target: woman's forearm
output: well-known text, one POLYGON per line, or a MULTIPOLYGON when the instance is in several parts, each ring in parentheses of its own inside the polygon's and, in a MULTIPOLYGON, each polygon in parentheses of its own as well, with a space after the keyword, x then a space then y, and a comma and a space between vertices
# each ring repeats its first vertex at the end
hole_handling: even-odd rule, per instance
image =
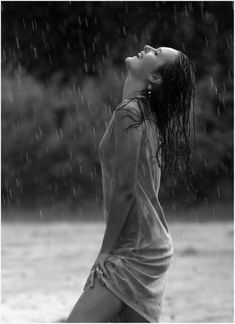
POLYGON ((110 253, 112 250, 121 232, 123 226, 127 218, 132 202, 134 198, 134 193, 125 193, 119 194, 121 193, 117 194, 114 194, 112 199, 106 227, 102 244, 100 252, 106 252, 110 253))

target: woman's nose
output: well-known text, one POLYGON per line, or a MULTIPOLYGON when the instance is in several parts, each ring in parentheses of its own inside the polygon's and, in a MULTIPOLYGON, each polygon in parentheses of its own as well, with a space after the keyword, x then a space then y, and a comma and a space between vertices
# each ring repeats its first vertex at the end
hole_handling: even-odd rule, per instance
POLYGON ((147 52, 148 52, 153 48, 151 46, 147 45, 144 46, 144 51, 147 52))

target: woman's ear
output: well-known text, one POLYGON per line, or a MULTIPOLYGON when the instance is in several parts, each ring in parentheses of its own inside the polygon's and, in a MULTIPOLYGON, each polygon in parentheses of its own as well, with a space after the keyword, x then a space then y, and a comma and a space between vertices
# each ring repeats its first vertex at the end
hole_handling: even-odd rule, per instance
POLYGON ((162 84, 163 80, 162 75, 157 72, 151 72, 148 77, 148 81, 153 84, 158 86, 162 84))

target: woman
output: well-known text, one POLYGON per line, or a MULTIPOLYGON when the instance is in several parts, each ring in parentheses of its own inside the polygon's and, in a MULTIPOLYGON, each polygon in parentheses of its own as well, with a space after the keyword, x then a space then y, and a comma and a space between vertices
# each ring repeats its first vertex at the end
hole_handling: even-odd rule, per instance
POLYGON ((170 161, 173 169, 178 160, 179 150, 176 144, 185 139, 187 157, 189 155, 188 138, 187 133, 189 121, 190 102, 194 92, 194 76, 191 65, 184 54, 172 48, 164 47, 156 49, 150 46, 145 46, 143 51, 136 56, 126 58, 127 76, 123 92, 123 100, 114 112, 99 147, 99 154, 102 170, 104 215, 106 223, 106 228, 101 248, 86 282, 83 293, 75 305, 66 322, 158 322, 161 310, 161 305, 165 284, 166 273, 172 261, 173 251, 173 244, 158 196, 160 184, 161 170, 168 170, 170 161), (178 127, 171 127, 177 123, 178 127))

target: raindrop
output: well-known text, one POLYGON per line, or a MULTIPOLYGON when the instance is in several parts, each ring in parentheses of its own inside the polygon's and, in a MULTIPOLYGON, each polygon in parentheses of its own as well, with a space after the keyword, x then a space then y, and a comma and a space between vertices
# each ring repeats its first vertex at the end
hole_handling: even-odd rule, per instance
POLYGON ((68 50, 71 50, 70 43, 68 42, 66 43, 67 45, 68 50))
POLYGON ((225 109, 225 101, 223 96, 222 98, 222 104, 225 109))
POLYGON ((96 70, 96 68, 94 64, 92 64, 92 71, 95 72, 96 70))
POLYGON ((85 61, 86 59, 86 51, 87 50, 83 49, 83 54, 85 61))
POLYGON ((107 105, 104 103, 104 108, 106 115, 108 112, 107 105))
POLYGON ((94 126, 93 125, 92 129, 94 137, 96 137, 96 131, 94 126))
POLYGON ((94 173, 96 177, 97 175, 96 165, 94 168, 94 173))
POLYGON ((108 57, 110 55, 109 50, 109 46, 107 45, 105 45, 105 47, 107 55, 108 57))
POLYGON ((221 198, 221 195, 219 186, 217 186, 217 189, 218 197, 221 198))
POLYGON ((10 103, 13 103, 13 96, 11 91, 9 90, 7 90, 7 92, 8 98, 10 103))
MULTIPOLYGON (((112 101, 113 100, 113 96, 111 91, 109 89, 109 97, 112 101)), ((109 107, 109 112, 111 112, 110 109, 109 107)))
POLYGON ((192 12, 193 12, 193 7, 192 3, 189 2, 188 5, 189 11, 192 12))
POLYGON ((80 16, 78 16, 79 25, 82 26, 82 22, 80 16))
POLYGON ((16 36, 16 40, 17 48, 20 49, 19 41, 18 36, 16 36))
POLYGON ((125 6, 125 12, 128 13, 128 9, 126 3, 125 6))
POLYGON ((213 78, 214 77, 210 76, 210 81, 212 89, 214 86, 213 78))
POLYGON ((226 88, 225 82, 223 82, 223 89, 225 93, 227 89, 226 88))
POLYGON ((184 234, 182 234, 182 240, 185 245, 187 245, 184 234))
POLYGON ((87 27, 88 29, 88 25, 89 26, 87 17, 85 17, 86 28, 87 27))
POLYGON ((126 30, 125 26, 122 27, 123 33, 123 35, 126 36, 126 30))
MULTIPOLYGON (((19 74, 23 74, 22 66, 19 62, 17 66, 19 74)), ((18 81, 19 81, 20 84, 21 82, 21 78, 20 77, 18 81)))
POLYGON ((40 209, 39 215, 42 220, 44 217, 42 210, 40 209))
POLYGON ((175 4, 173 5, 174 11, 174 16, 175 24, 177 24, 177 14, 176 5, 175 4))
POLYGON ((26 161, 28 165, 30 165, 32 161, 28 153, 25 153, 26 161))
POLYGON ((39 57, 37 55, 37 51, 36 47, 33 47, 34 53, 35 58, 39 57))
POLYGON ((49 23, 46 23, 46 28, 48 32, 50 30, 50 26, 49 23))
POLYGON ((12 191, 10 187, 9 189, 9 194, 11 199, 13 199, 12 191))
POLYGON ((215 20, 214 24, 216 35, 218 32, 218 22, 216 21, 215 20))
POLYGON ((26 29, 25 19, 24 18, 22 19, 23 23, 24 29, 26 29))
POLYGON ((96 52, 95 45, 93 41, 92 43, 92 47, 94 54, 96 52))
POLYGON ((74 197, 76 197, 77 193, 76 195, 76 190, 74 186, 72 188, 74 197))
POLYGON ((206 35, 205 38, 206 46, 209 47, 208 43, 208 39, 206 35))
POLYGON ((39 143, 40 139, 40 138, 36 130, 35 135, 36 141, 38 141, 39 143))
POLYGON ((20 187, 20 182, 18 178, 15 179, 16 183, 16 186, 19 187, 20 187))
POLYGON ((3 57, 6 62, 6 54, 4 48, 3 50, 3 57))
POLYGON ((94 17, 94 22, 96 26, 98 25, 96 17, 94 17))
POLYGON ((83 174, 83 169, 81 165, 79 165, 79 168, 80 174, 83 174))

